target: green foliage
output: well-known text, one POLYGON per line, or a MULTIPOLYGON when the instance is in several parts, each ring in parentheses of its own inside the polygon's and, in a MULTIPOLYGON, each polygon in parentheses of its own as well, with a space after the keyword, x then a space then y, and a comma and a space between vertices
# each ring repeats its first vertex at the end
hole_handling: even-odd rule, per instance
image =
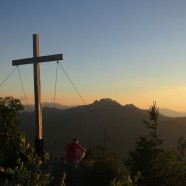
POLYGON ((135 177, 134 175, 133 181, 129 175, 128 176, 124 176, 124 178, 119 180, 114 179, 110 184, 110 186, 138 186, 138 181, 139 181, 141 177, 141 173, 139 171, 135 177))
POLYGON ((51 183, 52 179, 50 175, 43 169, 44 165, 39 162, 37 157, 33 158, 32 159, 32 160, 25 163, 18 161, 18 165, 14 168, 7 168, 5 169, 1 167, 0 170, 1 183, 5 185, 31 185, 29 186, 35 185, 39 185, 37 186, 44 185, 48 185, 51 183), (29 165, 26 164, 28 163, 29 165))
POLYGON ((185 157, 186 155, 186 141, 183 137, 179 137, 177 141, 177 150, 179 154, 183 157, 185 157))
POLYGON ((152 140, 149 140, 149 138, 144 136, 142 136, 137 140, 135 150, 130 152, 129 154, 129 158, 126 162, 129 168, 133 176, 136 172, 142 171, 141 172, 146 175, 151 169, 150 165, 152 165, 153 156, 153 152, 154 150, 152 144, 152 140))
POLYGON ((85 177, 86 177, 84 186, 85 185, 97 185, 108 186, 111 181, 115 179, 117 180, 121 178, 126 172, 125 173, 124 165, 119 155, 112 149, 104 145, 95 145, 94 147, 90 148, 90 150, 87 158, 85 170, 85 177))
POLYGON ((19 100, 11 97, 7 97, 3 98, 0 98, 0 147, 0 165, 3 166, 7 167, 11 167, 16 165, 16 161, 19 156, 20 151, 22 147, 22 143, 24 139, 24 135, 19 129, 20 120, 19 119, 19 113, 22 109, 23 111, 23 106, 19 100))
POLYGON ((3 98, 0 98, 0 144, 0 183, 3 185, 48 185, 51 181, 51 177, 44 168, 45 166, 45 161, 42 163, 40 158, 36 156, 34 150, 30 145, 26 143, 25 134, 19 129, 20 121, 19 117, 19 113, 23 108, 23 106, 19 100, 12 97, 7 97, 3 98))
MULTIPOLYGON (((159 183, 159 177, 157 165, 158 160, 154 158, 154 151, 153 140, 151 139, 147 136, 142 136, 137 140, 135 150, 130 152, 128 160, 127 159, 126 164, 129 168, 130 172, 133 178, 137 172, 141 172, 142 177, 141 178, 142 185, 158 185, 159 183)), ((156 154, 159 155, 159 154, 160 153, 156 154)))
POLYGON ((137 139, 135 149, 129 153, 129 157, 126 163, 130 170, 132 176, 137 172, 141 172, 142 177, 140 185, 147 186, 151 185, 152 186, 164 186, 166 185, 173 186, 177 185, 182 186, 186 185, 186 161, 185 157, 186 149, 186 142, 183 138, 179 138, 177 142, 177 150, 168 150, 158 147, 162 144, 162 140, 159 140, 159 137, 157 133, 157 123, 159 112, 154 101, 153 104, 150 108, 149 113, 149 118, 152 122, 148 122, 144 121, 147 127, 150 131, 148 136, 142 136, 137 139))
POLYGON ((157 185, 166 185, 175 186, 173 185, 185 186, 186 184, 186 163, 183 157, 175 151, 171 150, 165 150, 157 157, 158 159, 156 166, 158 171, 158 175, 161 180, 160 180, 161 182, 157 185))

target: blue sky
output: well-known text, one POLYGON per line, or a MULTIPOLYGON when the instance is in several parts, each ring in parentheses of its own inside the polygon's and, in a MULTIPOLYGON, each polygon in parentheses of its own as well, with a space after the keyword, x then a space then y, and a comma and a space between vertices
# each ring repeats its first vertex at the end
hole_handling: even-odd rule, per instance
MULTIPOLYGON (((111 98, 124 105, 132 103, 141 108, 147 108, 156 100, 159 107, 165 107, 181 111, 186 111, 186 10, 186 1, 182 0, 158 0, 154 1, 144 0, 96 0, 92 1, 88 0, 70 1, 64 0, 46 1, 18 1, 2 1, 0 8, 0 21, 1 25, 0 34, 0 80, 2 81, 12 70, 12 59, 18 59, 32 57, 33 53, 32 48, 32 35, 38 33, 40 37, 40 55, 48 55, 60 53, 64 53, 64 59, 61 63, 87 104, 105 97, 111 98)), ((56 100, 61 103, 70 105, 83 104, 81 100, 62 71, 58 68, 58 76, 56 100)), ((56 62, 41 63, 42 101, 52 102, 54 94, 56 62)), ((22 99, 23 95, 17 70, 0 88, 0 95, 3 96, 11 95, 22 99)), ((33 69, 32 65, 24 65, 19 67, 26 95, 29 103, 33 102, 33 69)))

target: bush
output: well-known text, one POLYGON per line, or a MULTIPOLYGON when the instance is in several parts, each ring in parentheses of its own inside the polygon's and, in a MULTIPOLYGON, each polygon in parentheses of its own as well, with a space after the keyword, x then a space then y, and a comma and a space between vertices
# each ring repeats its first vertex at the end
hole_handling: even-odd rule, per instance
POLYGON ((45 169, 45 165, 46 159, 43 163, 41 160, 35 153, 34 149, 26 142, 25 135, 19 128, 20 123, 19 114, 22 109, 23 111, 23 106, 19 100, 12 97, 7 97, 3 98, 0 98, 0 147, 1 145, 0 152, 0 183, 3 185, 48 185, 52 179, 45 169))

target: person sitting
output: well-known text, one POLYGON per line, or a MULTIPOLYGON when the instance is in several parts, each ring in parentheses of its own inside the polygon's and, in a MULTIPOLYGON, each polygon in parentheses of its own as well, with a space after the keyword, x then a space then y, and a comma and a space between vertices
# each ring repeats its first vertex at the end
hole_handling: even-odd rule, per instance
POLYGON ((74 138, 72 142, 66 145, 64 149, 65 153, 65 162, 76 163, 78 163, 84 158, 86 150, 80 145, 77 138, 74 138))

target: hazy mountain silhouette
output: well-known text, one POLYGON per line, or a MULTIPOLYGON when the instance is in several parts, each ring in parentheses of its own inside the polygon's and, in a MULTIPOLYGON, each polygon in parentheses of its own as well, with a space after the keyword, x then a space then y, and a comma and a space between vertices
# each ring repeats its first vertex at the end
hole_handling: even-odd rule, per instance
MULTIPOLYGON (((69 106, 58 104, 60 103, 55 103, 55 104, 51 102, 42 102, 41 106, 43 107, 41 108, 46 108, 44 107, 49 108, 54 108, 64 110, 64 109, 68 109, 76 106, 69 106)), ((33 112, 35 110, 35 106, 33 105, 27 105, 29 106, 25 105, 24 111, 31 112, 33 112)))
POLYGON ((160 113, 166 116, 173 117, 186 117, 186 112, 180 112, 165 108, 159 108, 160 113))
MULTIPOLYGON (((172 117, 186 117, 186 112, 181 112, 173 110, 166 108, 159 108, 159 112, 165 116, 172 117)), ((71 106, 64 105, 57 103, 55 103, 55 106, 53 102, 42 102, 41 106, 43 107, 41 108, 55 108, 60 109, 62 110, 71 108, 79 106, 80 105, 69 105, 71 106)), ((33 112, 35 109, 34 105, 25 105, 25 107, 24 111, 31 112, 33 112)), ((131 107, 129 106, 133 106, 136 107, 132 104, 129 104, 124 106, 128 107, 127 106, 128 106, 131 107)), ((111 98, 106 98, 106 100, 108 100, 111 98)), ((112 100, 112 101, 117 103, 117 102, 112 100)))
MULTIPOLYGON (((143 120, 148 120, 148 110, 145 110, 138 108, 131 104, 123 106, 116 102, 110 99, 101 99, 100 101, 96 101, 88 106, 79 106, 67 109, 63 109, 43 108, 43 129, 44 149, 56 155, 62 155, 65 144, 69 142, 72 138, 77 137, 80 139, 80 143, 86 147, 99 143, 103 143, 103 138, 107 144, 111 145, 124 155, 128 154, 129 150, 133 149, 135 143, 135 139, 141 135, 147 134, 147 130, 143 124, 143 120), (106 137, 104 138, 104 129, 106 133, 106 137)), ((160 114, 158 122, 158 132, 161 139, 164 139, 164 146, 171 148, 175 147, 176 141, 178 137, 186 135, 186 117, 180 117, 174 118, 161 115, 160 114)), ((21 115, 21 128, 26 132, 28 140, 33 144, 35 136, 34 112, 23 112, 21 115)))

